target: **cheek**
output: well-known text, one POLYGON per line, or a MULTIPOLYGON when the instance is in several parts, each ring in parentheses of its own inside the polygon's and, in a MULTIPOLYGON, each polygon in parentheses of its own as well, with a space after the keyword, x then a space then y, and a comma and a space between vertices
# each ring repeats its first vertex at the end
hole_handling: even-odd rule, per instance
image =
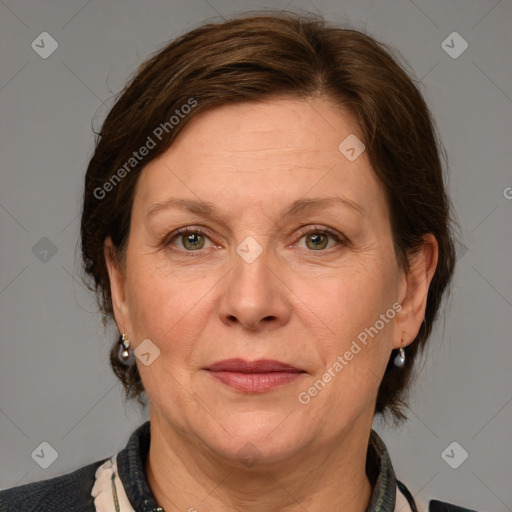
POLYGON ((392 279, 393 271, 377 261, 371 261, 369 257, 366 262, 362 261, 350 268, 339 270, 329 278, 317 283, 302 282, 302 286, 297 288, 295 293, 308 305, 321 326, 324 333, 331 342, 329 346, 333 347, 332 341, 333 337, 341 341, 336 348, 341 348, 361 331, 374 324, 385 311, 391 307, 394 300, 394 288, 392 279))
POLYGON ((392 307, 395 301, 392 269, 374 262, 340 274, 337 279, 324 282, 318 290, 310 287, 302 292, 304 296, 309 295, 304 301, 314 303, 315 321, 322 326, 322 335, 315 337, 316 349, 322 364, 312 381, 318 383, 318 404, 337 403, 341 408, 349 407, 373 396, 380 383, 387 361, 394 318, 396 313, 392 307))
POLYGON ((191 273, 182 276, 179 272, 170 272, 167 266, 155 265, 155 259, 151 254, 132 258, 133 264, 128 269, 128 302, 135 340, 151 339, 162 351, 172 350, 174 360, 189 353, 195 340, 197 340, 210 314, 207 296, 215 282, 213 278, 197 276, 191 279, 191 273))

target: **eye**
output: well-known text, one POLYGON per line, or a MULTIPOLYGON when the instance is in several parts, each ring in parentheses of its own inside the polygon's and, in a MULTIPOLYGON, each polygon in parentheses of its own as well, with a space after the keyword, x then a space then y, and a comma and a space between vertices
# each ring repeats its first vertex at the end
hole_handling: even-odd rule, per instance
POLYGON ((329 246, 329 239, 336 241, 335 245, 346 245, 346 242, 343 237, 336 232, 326 228, 320 228, 315 226, 315 227, 303 230, 299 233, 300 235, 299 241, 303 239, 305 240, 306 249, 313 251, 322 251, 327 248, 332 249, 333 245, 329 246))
POLYGON ((200 250, 204 248, 207 240, 209 239, 205 232, 200 229, 196 228, 184 227, 186 228, 181 228, 169 236, 165 245, 171 245, 182 251, 188 252, 192 252, 200 250))
MULTIPOLYGON (((198 252, 206 248, 214 246, 206 232, 199 228, 190 226, 176 230, 164 239, 163 244, 166 246, 171 246, 174 251, 185 253, 189 253, 198 252), (210 242, 209 246, 206 244, 210 242)), ((314 226, 300 230, 297 244, 304 238, 306 250, 319 252, 327 252, 326 249, 331 249, 337 245, 347 245, 347 240, 340 234, 328 228, 314 226), (330 240, 335 242, 329 246, 330 240)))

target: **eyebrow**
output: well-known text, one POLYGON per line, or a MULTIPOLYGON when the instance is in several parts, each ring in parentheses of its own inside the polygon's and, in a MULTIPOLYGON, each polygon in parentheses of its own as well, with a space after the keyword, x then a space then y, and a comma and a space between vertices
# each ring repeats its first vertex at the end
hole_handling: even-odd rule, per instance
MULTIPOLYGON (((287 209, 283 208, 280 213, 280 217, 291 216, 306 212, 316 211, 335 206, 337 204, 345 206, 364 216, 366 213, 363 207, 358 203, 349 199, 336 196, 332 197, 312 198, 302 198, 293 202, 287 209)), ((214 204, 206 201, 180 198, 170 198, 162 202, 152 204, 145 215, 148 217, 160 210, 174 208, 189 211, 196 214, 204 216, 210 216, 220 218, 217 208, 214 204)))

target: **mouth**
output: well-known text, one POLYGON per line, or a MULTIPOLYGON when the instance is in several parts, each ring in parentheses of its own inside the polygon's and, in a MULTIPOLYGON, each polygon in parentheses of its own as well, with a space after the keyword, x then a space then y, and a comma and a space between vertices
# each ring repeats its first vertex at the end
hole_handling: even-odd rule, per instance
POLYGON ((254 393, 264 392, 289 383, 297 379, 306 372, 289 364, 274 360, 267 360, 247 361, 240 359, 229 359, 217 362, 205 368, 215 379, 226 385, 239 391, 254 393))

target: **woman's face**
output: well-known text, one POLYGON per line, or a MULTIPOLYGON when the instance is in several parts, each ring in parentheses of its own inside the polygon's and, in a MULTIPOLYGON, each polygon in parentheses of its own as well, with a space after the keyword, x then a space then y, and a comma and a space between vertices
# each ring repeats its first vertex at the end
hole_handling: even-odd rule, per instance
POLYGON ((353 138, 338 148, 348 136, 362 137, 354 120, 326 99, 285 99, 223 106, 198 115, 184 129, 169 150, 146 166, 139 179, 134 201, 124 269, 120 272, 109 262, 116 322, 135 348, 144 340, 137 363, 151 406, 151 418, 176 432, 184 432, 202 447, 234 460, 250 447, 269 461, 276 461, 332 443, 357 428, 371 428, 377 391, 392 349, 414 339, 422 320, 426 289, 419 285, 415 289, 397 266, 384 194, 363 150, 359 157, 353 138), (249 361, 276 360, 301 371, 254 375, 209 371, 214 363, 233 358, 249 361), (186 227, 189 233, 176 233, 186 227))

